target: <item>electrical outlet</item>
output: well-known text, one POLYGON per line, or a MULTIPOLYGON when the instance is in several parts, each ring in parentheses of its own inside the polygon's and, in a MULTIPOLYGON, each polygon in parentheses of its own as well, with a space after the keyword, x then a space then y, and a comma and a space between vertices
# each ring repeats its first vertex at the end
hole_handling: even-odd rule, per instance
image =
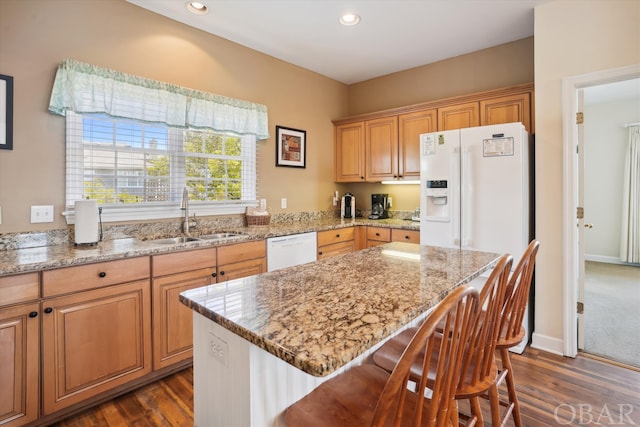
POLYGON ((224 366, 228 366, 228 343, 213 333, 209 331, 209 354, 217 360, 224 366))
POLYGON ((282 209, 286 209, 287 207, 287 199, 285 198, 281 198, 281 207, 282 209))
POLYGON ((388 199, 388 207, 391 208, 392 206, 392 199, 390 196, 388 199))
POLYGON ((53 222, 53 218, 54 210, 53 205, 44 205, 40 206, 31 206, 31 223, 48 223, 53 222))

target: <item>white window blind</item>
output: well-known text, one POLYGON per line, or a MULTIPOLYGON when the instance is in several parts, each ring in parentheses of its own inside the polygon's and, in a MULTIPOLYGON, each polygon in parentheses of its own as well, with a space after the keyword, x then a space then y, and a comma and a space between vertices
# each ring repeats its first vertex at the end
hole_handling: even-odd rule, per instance
POLYGON ((180 215, 179 207, 184 186, 188 188, 192 212, 202 215, 242 213, 246 207, 256 205, 256 152, 255 137, 248 135, 241 136, 204 129, 183 129, 100 115, 78 114, 67 112, 67 168, 66 181, 67 209, 71 209, 75 201, 81 199, 94 199, 103 209, 103 221, 175 217, 180 215))

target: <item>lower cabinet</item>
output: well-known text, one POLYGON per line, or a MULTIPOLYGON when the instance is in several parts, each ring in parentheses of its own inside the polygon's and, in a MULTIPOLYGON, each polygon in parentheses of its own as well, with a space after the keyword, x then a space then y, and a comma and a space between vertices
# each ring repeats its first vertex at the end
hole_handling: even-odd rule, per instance
POLYGON ((38 418, 39 390, 39 338, 40 334, 39 303, 34 303, 17 305, 12 307, 0 308, 0 424, 4 427, 11 427, 23 425, 38 418))
POLYGON ((420 232, 415 230, 395 229, 391 229, 391 241, 395 242, 420 243, 420 232))
POLYGON ((151 316, 150 283, 147 279, 42 300, 42 355, 43 415, 47 415, 144 376, 151 372, 151 316))
POLYGON ((367 240, 367 248, 376 246, 381 245, 387 243, 391 241, 391 229, 382 227, 375 227, 367 226, 366 232, 367 240))
POLYGON ((356 250, 355 237, 355 227, 344 228, 317 232, 318 259, 326 258, 352 252, 356 250))

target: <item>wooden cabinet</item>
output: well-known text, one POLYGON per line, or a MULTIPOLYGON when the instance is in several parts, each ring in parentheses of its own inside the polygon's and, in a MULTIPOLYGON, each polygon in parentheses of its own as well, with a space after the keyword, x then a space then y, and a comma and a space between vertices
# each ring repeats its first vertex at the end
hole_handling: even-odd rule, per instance
MULTIPOLYGON (((42 359, 43 413, 47 415, 144 376, 151 372, 151 308, 149 279, 105 287, 46 299, 42 302, 43 313, 42 326, 42 359)), ((73 277, 73 267, 67 269, 67 277, 73 277)), ((43 288, 47 285, 43 278, 43 288)))
POLYGON ((398 120, 396 116, 365 121, 365 180, 369 182, 377 182, 388 179, 390 180, 398 177, 398 120))
POLYGON ((438 108, 438 131, 441 131, 480 126, 479 102, 468 102, 464 103, 438 108))
POLYGON ((420 232, 416 230, 395 229, 391 229, 391 241, 395 242, 420 243, 420 232))
POLYGON ((407 179, 413 180, 420 178, 420 134, 437 131, 437 109, 429 109, 412 113, 402 114, 398 116, 398 127, 399 131, 398 140, 398 179, 402 180, 407 179))
POLYGON ((351 123, 340 126, 336 126, 334 138, 334 178, 335 182, 363 182, 365 179, 365 131, 364 122, 351 123))
POLYGON ((522 122, 529 133, 534 134, 533 84, 531 83, 450 98, 335 120, 335 140, 334 161, 336 182, 378 182, 384 180, 402 179, 412 180, 419 178, 419 165, 420 153, 419 134, 486 125, 516 122, 522 122))
POLYGON ((20 275, 0 277, 0 425, 8 427, 21 426, 37 419, 39 403, 40 318, 39 313, 39 277, 38 273, 28 273, 20 275), (29 300, 33 302, 24 303, 29 300))
POLYGON ((518 122, 522 122, 528 132, 532 134, 531 111, 531 97, 529 93, 519 94, 499 97, 480 101, 480 123, 482 126, 487 125, 518 122))
POLYGON ((179 294, 187 290, 261 273, 266 271, 266 251, 265 240, 218 247, 158 255, 152 256, 153 288, 153 366, 155 371, 193 357, 192 321, 193 311, 179 302, 179 294))
POLYGON ((355 227, 347 227, 338 229, 323 231, 317 233, 318 259, 322 259, 352 252, 356 249, 355 238, 355 227))
POLYGON ((391 241, 391 229, 382 227, 375 227, 367 226, 366 234, 367 238, 367 248, 380 245, 391 241))
POLYGON ((216 272, 217 252, 216 247, 196 250, 158 255, 152 256, 152 289, 153 321, 152 325, 153 335, 153 369, 157 370, 192 357, 192 310, 182 304, 179 300, 179 294, 184 291, 208 285, 216 282, 216 272))

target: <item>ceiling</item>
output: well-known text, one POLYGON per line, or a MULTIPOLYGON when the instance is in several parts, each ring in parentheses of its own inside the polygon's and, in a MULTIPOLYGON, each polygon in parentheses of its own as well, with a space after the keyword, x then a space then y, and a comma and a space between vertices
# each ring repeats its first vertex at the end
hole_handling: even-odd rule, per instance
POLYGON ((200 0, 210 9, 206 15, 195 15, 186 9, 186 0, 126 0, 131 3, 183 23, 341 82, 351 84, 533 36, 534 7, 551 0, 222 0, 200 0), (362 21, 356 26, 347 27, 340 24, 339 17, 346 12, 357 13, 362 21))

